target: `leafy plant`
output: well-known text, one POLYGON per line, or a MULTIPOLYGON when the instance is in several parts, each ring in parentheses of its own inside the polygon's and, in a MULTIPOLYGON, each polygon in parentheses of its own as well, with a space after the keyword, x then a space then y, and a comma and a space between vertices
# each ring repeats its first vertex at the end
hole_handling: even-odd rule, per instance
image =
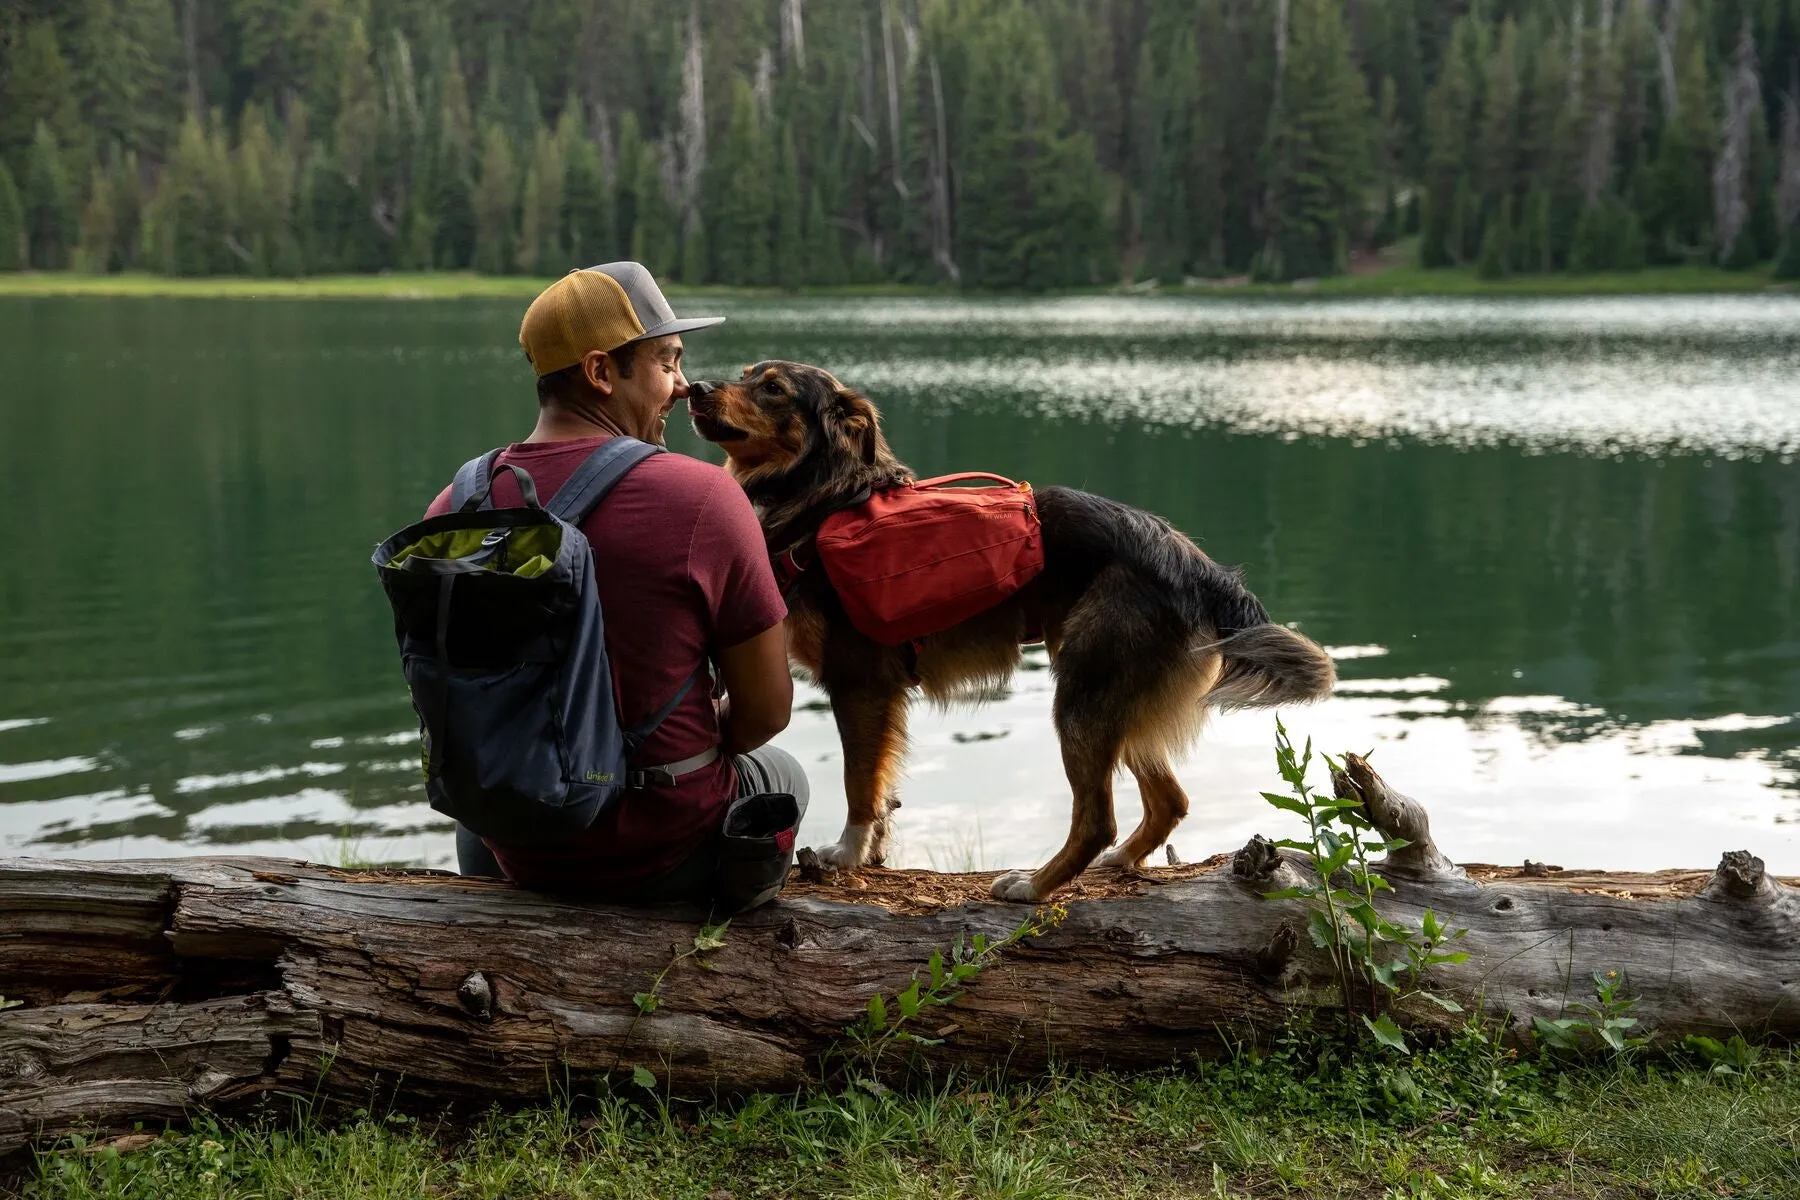
MULTIPOLYGON (((702 924, 687 948, 676 951, 651 983, 649 989, 632 994, 632 1000, 636 1010, 621 1043, 620 1055, 629 1043, 640 1020, 661 1008, 661 988, 671 970, 682 961, 692 958, 701 969, 712 970, 711 964, 698 956, 704 953, 722 948, 726 944, 725 933, 730 921, 702 924)), ((646 1067, 639 1065, 633 1068, 633 1082, 647 1090, 654 1090, 656 1083, 655 1075, 646 1067)), ((619 1058, 615 1057, 613 1068, 619 1066, 619 1058)))
POLYGON ((1552 1050, 1577 1053, 1604 1045, 1614 1056, 1621 1056, 1648 1043, 1648 1037, 1631 1035, 1627 1032, 1639 1024, 1638 1018, 1629 1015, 1637 999, 1627 993, 1627 979, 1621 972, 1610 970, 1592 973, 1596 1000, 1594 1004, 1578 1002, 1569 1007, 1578 1015, 1552 1019, 1533 1017, 1533 1029, 1543 1045, 1552 1050))
POLYGON ((1750 1074, 1762 1064, 1763 1052, 1761 1048, 1750 1044, 1739 1034, 1734 1034, 1729 1040, 1724 1041, 1701 1035, 1688 1035, 1683 1040, 1682 1047, 1706 1063, 1713 1074, 1737 1076, 1750 1074))
MULTIPOLYGON (((1404 1035, 1393 1014, 1405 1002, 1417 998, 1454 1013, 1462 1011, 1458 1002, 1430 991, 1425 984, 1430 967, 1467 961, 1468 953, 1444 948, 1467 934, 1466 928, 1450 928, 1430 908, 1424 911, 1417 927, 1384 917, 1375 905, 1376 894, 1393 888, 1369 866, 1369 855, 1399 849, 1411 843, 1383 835, 1368 818, 1360 798, 1316 794, 1306 778, 1315 756, 1310 738, 1297 754, 1284 725, 1277 719, 1276 757, 1278 771, 1289 788, 1289 793, 1261 792, 1271 806, 1300 816, 1307 821, 1308 838, 1278 840, 1276 846, 1305 854, 1317 880, 1267 893, 1269 899, 1295 899, 1305 907, 1311 941, 1329 955, 1347 1016, 1356 1015, 1379 1043, 1403 1052, 1407 1049, 1404 1035)), ((1329 756, 1320 756, 1333 772, 1339 765, 1329 756)))
POLYGON ((0 995, 0 1011, 21 1006, 25 1002, 14 999, 10 1000, 3 995, 0 995))
POLYGON ((966 941, 960 933, 951 946, 948 960, 941 949, 934 948, 922 974, 915 972, 907 987, 889 997, 877 992, 869 998, 863 1020, 846 1031, 855 1049, 851 1057, 864 1066, 866 1074, 857 1082, 867 1090, 879 1092, 885 1089, 874 1077, 885 1054, 896 1042, 927 1046, 940 1045, 955 1027, 940 1028, 931 1035, 922 1034, 909 1027, 928 1011, 949 1006, 962 996, 964 985, 971 983, 988 967, 994 965, 1005 951, 1023 940, 1041 935, 1059 926, 1068 912, 1062 905, 1054 904, 1041 908, 998 941, 990 941, 985 934, 976 933, 966 941))

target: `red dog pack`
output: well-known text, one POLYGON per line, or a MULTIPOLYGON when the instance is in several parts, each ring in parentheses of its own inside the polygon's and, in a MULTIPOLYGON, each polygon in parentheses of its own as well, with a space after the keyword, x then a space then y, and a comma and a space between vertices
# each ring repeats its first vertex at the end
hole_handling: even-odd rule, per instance
POLYGON ((852 623, 862 633, 883 645, 897 645, 945 630, 1000 603, 1040 573, 1044 565, 1043 542, 1031 486, 986 473, 972 472, 945 476, 876 492, 867 502, 827 517, 816 538, 817 554, 852 623), (953 487, 947 485, 974 479, 993 481, 997 486, 953 487))

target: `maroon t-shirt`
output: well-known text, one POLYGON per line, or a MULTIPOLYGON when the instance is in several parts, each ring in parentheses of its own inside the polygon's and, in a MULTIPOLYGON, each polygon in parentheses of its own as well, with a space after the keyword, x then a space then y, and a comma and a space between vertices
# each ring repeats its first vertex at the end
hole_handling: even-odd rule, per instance
MULTIPOLYGON (((759 524, 741 488, 718 467, 677 453, 654 454, 627 473, 581 526, 594 551, 605 635, 621 723, 628 728, 645 722, 674 695, 710 652, 748 640, 784 620, 787 612, 771 570, 759 524)), ((682 777, 675 786, 626 791, 591 828, 552 847, 515 848, 487 842, 507 875, 525 886, 617 893, 638 887, 685 860, 719 827, 738 783, 730 757, 723 755, 712 765, 682 777)), ((705 674, 648 740, 637 761, 646 766, 677 762, 720 743, 721 735, 705 674)), ((545 503, 606 437, 512 445, 498 459, 527 471, 545 503)), ((493 502, 502 508, 523 503, 511 472, 497 474, 493 502)), ((431 504, 427 516, 448 511, 449 488, 431 504)))

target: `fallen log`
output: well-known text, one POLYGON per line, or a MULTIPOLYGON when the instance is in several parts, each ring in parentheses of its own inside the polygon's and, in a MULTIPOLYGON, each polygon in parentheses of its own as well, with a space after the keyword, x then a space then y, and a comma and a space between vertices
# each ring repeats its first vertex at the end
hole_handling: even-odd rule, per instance
MULTIPOLYGON (((347 1100, 517 1102, 647 1068, 665 1093, 686 1096, 789 1088, 827 1076, 873 994, 893 996, 958 937, 1005 938, 1032 910, 986 900, 990 876, 878 870, 792 883, 780 901, 731 922, 721 947, 685 957, 704 914, 688 909, 628 910, 532 895, 506 885, 426 871, 355 871, 268 859, 193 859, 115 862, 0 859, 0 994, 22 1005, 0 1013, 0 1153, 75 1129, 119 1129, 275 1091, 347 1100)), ((1303 910, 1265 894, 1307 876, 1305 860, 1257 838, 1235 855, 1133 875, 1093 870, 1060 897, 1067 909, 1053 929, 1014 944, 949 1006, 930 1010, 914 1028, 942 1044, 908 1047, 924 1068, 1032 1070, 1049 1061, 1129 1070, 1219 1051, 1228 1039, 1281 1029, 1297 1007, 1332 1021, 1342 1010, 1328 958, 1307 937, 1303 910)), ((1368 812, 1383 830, 1412 840, 1382 867, 1393 887, 1383 911, 1415 924, 1426 907, 1467 932, 1468 962, 1436 968, 1432 987, 1520 1033, 1591 996, 1591 972, 1622 971, 1644 1030, 1664 1043, 1690 1033, 1791 1038, 1800 1033, 1800 895, 1745 852, 1728 852, 1716 870, 1637 875, 1452 865, 1432 842, 1424 810, 1355 761, 1368 812)), ((1416 1024, 1460 1020, 1434 1010, 1411 1015, 1416 1024)))

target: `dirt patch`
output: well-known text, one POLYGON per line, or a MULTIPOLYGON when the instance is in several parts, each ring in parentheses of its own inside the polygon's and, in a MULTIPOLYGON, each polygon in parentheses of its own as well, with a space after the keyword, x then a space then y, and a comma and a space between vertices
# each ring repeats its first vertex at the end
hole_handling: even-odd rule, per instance
MULTIPOLYGON (((940 873, 924 870, 905 870, 865 867, 853 872, 829 872, 797 871, 783 890, 783 897, 806 897, 856 904, 872 905, 903 913, 924 913, 976 903, 995 903, 989 890, 993 881, 1006 872, 940 873)), ((1129 874, 1117 868, 1092 868, 1056 894, 1057 902, 1117 899, 1144 896, 1159 887, 1205 875, 1228 863, 1231 856, 1222 853, 1199 863, 1154 867, 1141 874, 1129 874)))

